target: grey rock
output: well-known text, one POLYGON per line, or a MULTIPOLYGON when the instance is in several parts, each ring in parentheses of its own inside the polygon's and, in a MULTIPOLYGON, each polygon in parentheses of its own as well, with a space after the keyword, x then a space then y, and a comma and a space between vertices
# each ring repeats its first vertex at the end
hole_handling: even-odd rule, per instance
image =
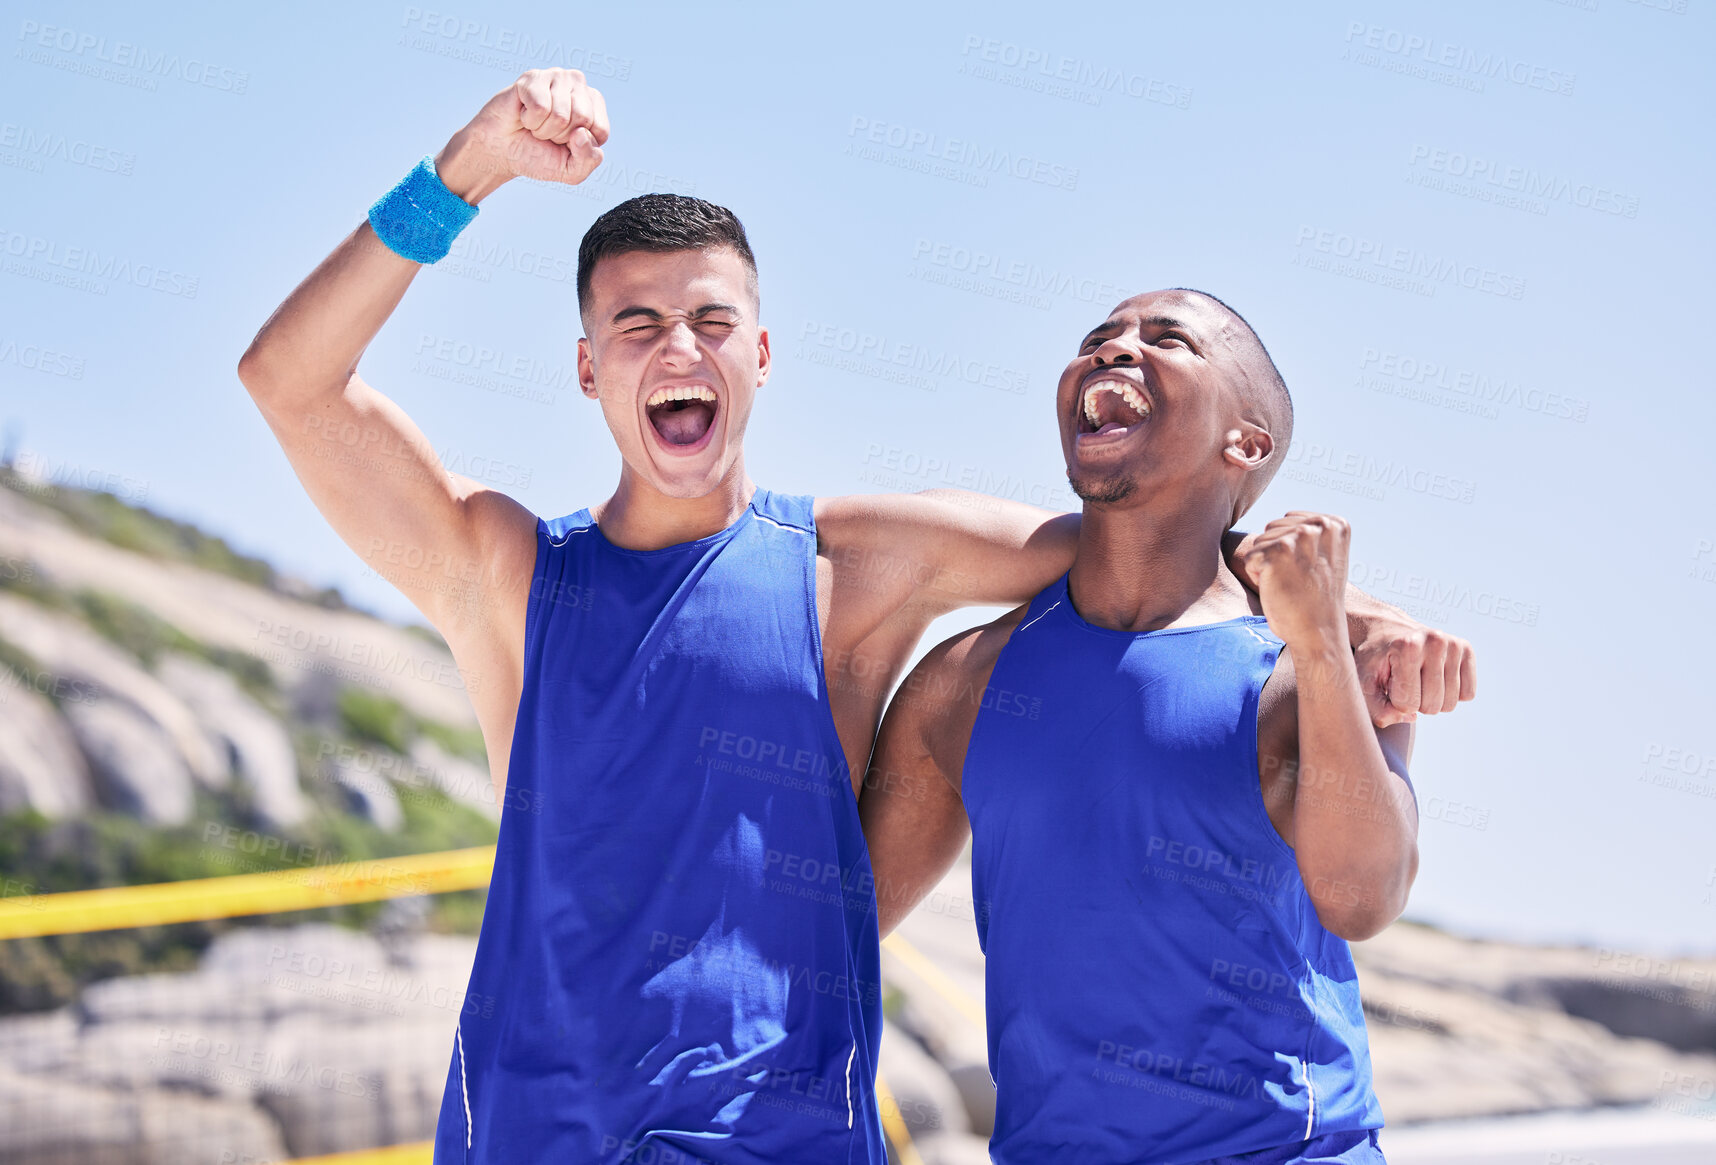
POLYGON ((396 1144, 432 1138, 454 1045, 455 1016, 445 1014, 431 1022, 342 1023, 305 1015, 284 1020, 269 1032, 270 1064, 268 1086, 260 1094, 260 1104, 278 1120, 289 1151, 301 1157, 337 1152, 359 1146, 396 1144))
POLYGON ((280 721, 250 698, 229 674, 201 660, 177 653, 163 657, 155 669, 159 680, 191 709, 205 729, 214 735, 229 755, 232 769, 252 791, 255 810, 267 824, 277 827, 293 826, 307 817, 311 808, 299 785, 297 765, 292 743, 280 721))
POLYGON ((9 1070, 24 1073, 34 1073, 64 1062, 73 1054, 78 1039, 79 1023, 71 1008, 60 1008, 55 1011, 11 1016, 0 1018, 0 1071, 9 1070))
MULTIPOLYGON (((1716 1048, 1689 1052, 1626 1033, 1628 1024, 1647 1027, 1663 1023, 1662 1009, 1685 1006, 1688 1031, 1708 1015, 1709 993, 1663 991, 1648 979, 1639 984, 1615 971, 1631 962, 1587 948, 1545 948, 1463 939, 1419 926, 1399 923, 1373 939, 1353 946, 1364 1002, 1377 1094, 1391 1123, 1658 1101, 1663 1079, 1684 1073, 1699 1079, 1716 1078, 1716 1048), (1591 997, 1580 1000, 1617 1025, 1613 1028, 1569 1011, 1558 994, 1584 983, 1591 997), (1636 1013, 1625 1004, 1629 991, 1651 1006, 1636 1013)), ((1645 959, 1645 967, 1673 966, 1684 981, 1708 983, 1711 961, 1645 959)))
POLYGON ((130 705, 138 717, 152 724, 179 755, 183 766, 196 781, 209 788, 223 787, 231 774, 225 757, 220 754, 188 707, 129 655, 78 622, 13 595, 0 592, 0 636, 24 650, 61 685, 74 685, 83 690, 80 698, 62 702, 68 712, 95 702, 117 702, 130 705))
POLYGON ((383 829, 391 831, 399 829, 403 823, 403 812, 398 793, 383 771, 398 771, 399 758, 393 753, 365 751, 355 758, 338 754, 326 756, 320 763, 324 777, 340 787, 352 811, 366 818, 383 829))
POLYGON ((950 1134, 970 1134, 970 1123, 958 1091, 942 1066, 908 1035, 893 1025, 884 1024, 881 1041, 880 1071, 909 1133, 915 1138, 935 1137, 950 1134))
POLYGON ((93 1088, 57 1079, 0 1070, 0 1165, 107 1165, 120 1160, 137 1165, 184 1165, 195 1160, 276 1161, 287 1155, 275 1124, 252 1104, 214 1101, 191 1095, 156 1089, 121 1091, 93 1088))
POLYGON ((160 726, 129 703, 107 697, 66 705, 63 711, 81 750, 89 762, 98 796, 104 805, 154 825, 176 825, 189 821, 193 812, 193 778, 183 756, 160 726))
POLYGON ((950 1066, 948 1073, 962 1100, 972 1132, 987 1138, 994 1131, 997 1100, 997 1090, 986 1063, 974 1063, 967 1060, 950 1066))
POLYGON ((83 991, 78 1007, 89 1025, 134 1023, 170 1026, 192 1020, 214 1024, 241 1025, 272 1022, 302 1011, 361 1018, 374 1011, 351 1003, 339 988, 357 976, 388 963, 382 947, 370 935, 327 924, 309 924, 291 928, 245 927, 223 933, 210 945, 195 973, 128 976, 92 984, 83 991))
POLYGON ((25 682, 32 677, 18 677, 19 686, 12 686, 5 675, 0 673, 0 816, 30 808, 52 819, 81 813, 95 801, 90 771, 77 746, 76 740, 52 703, 25 682))
POLYGON ((290 998, 283 1003, 258 989, 265 983, 261 977, 200 972, 189 974, 152 974, 127 976, 93 983, 84 989, 76 1006, 87 1025, 107 1026, 130 1023, 172 1025, 192 1018, 217 1023, 267 1022, 303 1005, 290 998))
POLYGON ((256 1098, 268 1083, 262 1068, 268 1061, 270 1025, 259 1019, 243 1024, 193 1015, 142 1022, 103 1023, 85 1026, 71 1055, 53 1068, 54 1076, 85 1085, 122 1090, 158 1088, 247 1102, 256 1098))

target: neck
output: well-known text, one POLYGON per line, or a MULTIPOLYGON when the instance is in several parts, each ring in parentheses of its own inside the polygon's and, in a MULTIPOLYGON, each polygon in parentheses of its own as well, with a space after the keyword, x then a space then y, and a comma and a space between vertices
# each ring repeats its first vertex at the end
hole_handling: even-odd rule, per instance
POLYGON ((1069 573, 1069 594, 1076 610, 1086 621, 1109 629, 1132 632, 1226 620, 1251 611, 1242 586, 1224 562, 1221 540, 1228 521, 1225 507, 1192 505, 1177 509, 1109 507, 1088 502, 1083 511, 1076 556, 1069 573))
POLYGON ((663 493, 624 464, 619 484, 611 498, 592 508, 592 515, 605 537, 616 546, 634 550, 654 550, 710 536, 728 527, 742 515, 757 488, 746 473, 741 455, 713 490, 695 498, 679 498, 663 493))

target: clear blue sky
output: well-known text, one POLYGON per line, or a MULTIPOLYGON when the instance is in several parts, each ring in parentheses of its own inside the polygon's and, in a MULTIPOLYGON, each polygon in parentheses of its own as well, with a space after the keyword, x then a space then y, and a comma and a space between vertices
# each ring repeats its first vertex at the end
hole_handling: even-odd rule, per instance
POLYGON ((0 419, 52 475, 116 487, 393 616, 413 612, 336 539, 313 510, 233 373, 239 354, 270 311, 393 183, 527 66, 582 66, 607 94, 614 128, 606 170, 581 189, 513 186, 486 201, 456 267, 426 271, 364 359, 363 373, 419 421, 453 468, 502 486, 544 516, 574 511, 611 488, 618 461, 597 411, 573 385, 575 247, 593 216, 631 193, 674 188, 731 205, 752 234, 778 364, 750 429, 752 475, 772 488, 826 494, 961 484, 1070 509, 1048 399, 1076 339, 1124 293, 1177 284, 1209 289, 1244 311, 1270 346, 1298 401, 1293 458, 1253 514, 1257 523, 1289 507, 1335 510, 1354 521, 1357 581, 1478 643, 1482 699, 1423 726, 1414 772, 1426 813, 1413 915, 1479 934, 1716 950, 1716 733, 1709 707, 1716 569, 1709 327, 1713 0, 1137 5, 1086 17, 1062 6, 647 6, 459 2, 452 9, 407 4, 179 5, 168 15, 112 4, 7 4, 0 132, 0 419))

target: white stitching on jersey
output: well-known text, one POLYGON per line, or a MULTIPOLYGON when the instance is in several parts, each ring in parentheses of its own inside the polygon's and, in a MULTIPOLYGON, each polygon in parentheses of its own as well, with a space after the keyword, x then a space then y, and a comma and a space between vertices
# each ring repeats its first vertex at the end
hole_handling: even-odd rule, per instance
POLYGON ((559 547, 565 545, 573 534, 587 532, 593 527, 586 525, 569 529, 559 541, 556 541, 550 533, 548 539, 549 545, 553 547, 559 547))
POLYGON ((1311 1075, 1311 1065, 1307 1060, 1303 1065, 1309 1100, 1305 1135, 1304 1140, 1310 1140, 1315 1116, 1315 1090, 1311 1075))
POLYGON ((466 1148, 470 1150, 472 1143, 472 1119, 468 1096, 465 1056, 462 1043, 462 1025, 456 1025, 456 1041, 459 1055, 461 1092, 467 1128, 466 1148))
POLYGON ((1036 622, 1039 621, 1054 609, 1060 605, 1061 600, 1057 600, 1035 618, 1019 627, 1015 633, 1016 634, 1020 633, 1027 629, 1036 622))
POLYGON ((754 511, 755 517, 759 519, 770 523, 782 529, 802 534, 809 535, 811 532, 801 527, 789 525, 785 524, 767 516, 759 511, 754 511))
POLYGON ((851 1087, 851 1071, 855 1056, 857 1046, 855 1042, 850 1053, 846 1070, 846 1079, 848 1110, 848 1128, 852 1129, 854 1120, 851 1087))

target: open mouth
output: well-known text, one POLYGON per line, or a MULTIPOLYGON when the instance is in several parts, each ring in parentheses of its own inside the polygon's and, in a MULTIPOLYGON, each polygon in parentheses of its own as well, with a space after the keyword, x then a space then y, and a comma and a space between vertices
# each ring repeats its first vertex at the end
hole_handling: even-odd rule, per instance
POLYGON ((1124 436, 1150 419, 1152 408, 1140 382, 1115 372, 1103 372, 1089 378, 1081 388, 1081 407, 1078 431, 1080 435, 1124 436))
POLYGON ((662 444, 671 448, 689 450, 702 444, 712 431, 718 408, 718 399, 714 391, 705 384, 660 387, 648 397, 645 404, 646 416, 662 444))

